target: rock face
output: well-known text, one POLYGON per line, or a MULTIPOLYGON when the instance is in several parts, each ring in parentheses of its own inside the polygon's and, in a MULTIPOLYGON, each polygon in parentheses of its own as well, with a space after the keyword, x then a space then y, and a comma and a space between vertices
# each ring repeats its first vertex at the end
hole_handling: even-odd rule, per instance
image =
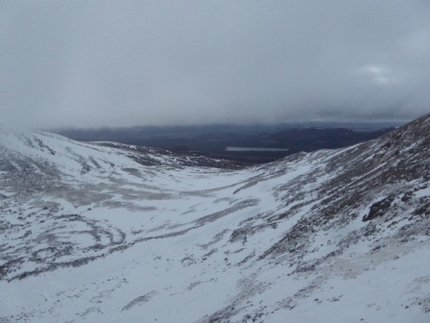
POLYGON ((84 144, 46 133, 32 133, 0 129, 0 322, 290 322, 428 322, 430 318, 430 114, 375 140, 343 149, 297 154, 271 164, 235 170, 223 162, 180 157, 151 149, 112 144, 84 144))

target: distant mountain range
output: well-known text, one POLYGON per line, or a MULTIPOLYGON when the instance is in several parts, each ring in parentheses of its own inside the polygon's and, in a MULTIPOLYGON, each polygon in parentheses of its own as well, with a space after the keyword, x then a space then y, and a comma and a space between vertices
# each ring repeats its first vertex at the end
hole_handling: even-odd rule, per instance
POLYGON ((315 123, 310 127, 298 127, 298 123, 287 126, 283 125, 229 126, 225 125, 219 126, 171 127, 144 127, 122 128, 78 129, 58 129, 54 132, 73 139, 83 141, 112 141, 132 145, 163 148, 179 154, 193 155, 202 155, 213 158, 221 158, 235 161, 240 164, 251 164, 269 162, 299 152, 309 152, 321 149, 333 149, 345 147, 375 138, 394 129, 394 126, 375 129, 376 126, 380 126, 384 124, 338 124, 333 129, 334 124, 319 124, 323 127, 315 127, 315 123), (226 149, 229 147, 238 147, 243 149, 226 149), (355 129, 343 128, 347 126, 353 127, 355 129), (258 149, 245 149, 243 148, 260 148, 258 149), (265 150, 261 148, 270 148, 265 150))
POLYGON ((345 148, 294 154, 274 162, 248 167, 233 167, 231 163, 200 156, 179 155, 165 150, 107 142, 88 143, 78 142, 55 134, 0 128, 0 322, 64 323, 75 322, 139 323, 143 322, 250 323, 318 322, 325 323, 379 323, 430 322, 430 114, 375 139, 345 148))

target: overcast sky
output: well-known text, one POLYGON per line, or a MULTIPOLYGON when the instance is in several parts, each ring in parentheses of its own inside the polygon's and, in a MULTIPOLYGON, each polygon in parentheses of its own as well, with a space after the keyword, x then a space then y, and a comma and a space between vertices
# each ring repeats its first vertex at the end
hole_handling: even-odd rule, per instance
POLYGON ((272 1, 233 0, 109 1, 105 0, 37 1, 0 0, 0 123, 32 127, 73 127, 227 123, 263 123, 305 120, 363 120, 412 119, 430 111, 430 0, 286 0, 272 1))

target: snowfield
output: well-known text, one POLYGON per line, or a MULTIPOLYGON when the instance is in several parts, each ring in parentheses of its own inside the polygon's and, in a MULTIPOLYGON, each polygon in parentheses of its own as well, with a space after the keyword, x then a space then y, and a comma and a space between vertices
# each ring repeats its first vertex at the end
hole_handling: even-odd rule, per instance
POLYGON ((277 162, 256 167, 233 169, 223 161, 210 161, 203 158, 174 156, 165 152, 110 143, 80 143, 52 134, 0 128, 0 322, 197 322, 201 323, 216 322, 430 322, 430 116, 427 115, 376 140, 343 149, 293 155, 277 162))

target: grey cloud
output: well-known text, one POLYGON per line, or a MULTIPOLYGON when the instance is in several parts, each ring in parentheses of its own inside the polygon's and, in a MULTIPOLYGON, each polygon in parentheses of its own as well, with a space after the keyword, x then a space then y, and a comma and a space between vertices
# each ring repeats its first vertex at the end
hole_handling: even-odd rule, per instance
POLYGON ((0 3, 0 122, 42 127, 61 126, 118 126, 144 124, 170 124, 232 122, 274 122, 309 119, 411 119, 428 111, 430 75, 430 5, 427 1, 349 0, 316 1, 84 1, 4 1, 0 3))

